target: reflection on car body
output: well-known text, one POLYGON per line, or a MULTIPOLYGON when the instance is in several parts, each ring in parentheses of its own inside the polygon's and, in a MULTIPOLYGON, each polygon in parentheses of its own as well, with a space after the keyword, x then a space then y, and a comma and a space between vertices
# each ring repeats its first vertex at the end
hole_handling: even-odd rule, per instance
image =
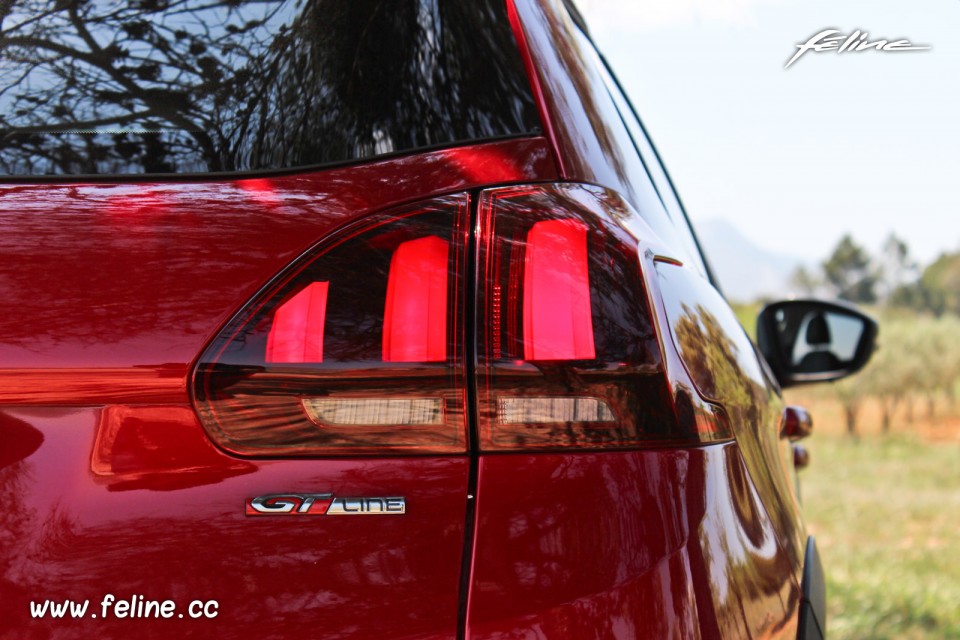
POLYGON ((873 348, 876 326, 853 309, 811 301, 776 302, 761 314, 756 348, 719 292, 675 191, 642 125, 571 4, 554 0, 181 2, 13 2, 3 9, 0 177, 0 292, 9 312, 0 318, 0 490, 8 507, 0 517, 0 637, 281 637, 818 638, 826 628, 822 566, 801 519, 792 441, 810 432, 805 413, 782 406, 781 386, 840 377, 861 367, 873 348), (99 600, 118 592, 154 601, 200 599, 218 603, 216 620, 32 617, 31 601, 99 600), (842 366, 821 365, 807 356, 828 349, 842 366))

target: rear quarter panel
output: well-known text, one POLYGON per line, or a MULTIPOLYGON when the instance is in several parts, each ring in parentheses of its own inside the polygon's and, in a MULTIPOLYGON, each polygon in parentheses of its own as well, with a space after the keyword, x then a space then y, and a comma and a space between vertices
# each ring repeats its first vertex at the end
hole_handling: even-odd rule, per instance
POLYGON ((197 420, 188 391, 193 362, 226 321, 270 279, 331 231, 373 211, 487 184, 555 178, 550 152, 542 139, 524 139, 434 152, 306 174, 208 182, 0 184, 0 296, 7 312, 0 316, 0 505, 0 638, 330 637, 450 637, 456 633, 469 469, 468 456, 305 460, 257 460, 228 455, 214 446, 197 420), (349 496, 406 496, 408 513, 401 518, 251 518, 244 516, 244 502, 253 496, 291 492, 328 492, 349 496), (179 615, 193 599, 219 601, 216 619, 104 620, 99 603, 105 595, 176 601, 179 615), (91 600, 84 620, 31 619, 30 601, 91 600))
MULTIPOLYGON (((722 328, 719 335, 742 360, 732 386, 737 393, 713 400, 724 403, 737 443, 727 454, 737 459, 726 467, 729 472, 704 474, 706 504, 697 521, 687 526, 689 547, 713 570, 696 599, 701 620, 715 616, 718 629, 736 637, 750 633, 789 637, 795 631, 800 579, 806 535, 790 477, 793 465, 779 436, 782 402, 774 383, 762 373, 763 365, 748 338, 738 326, 722 328), (743 510, 749 503, 744 496, 753 496, 756 515, 773 534, 766 559, 761 561, 749 544, 741 544, 724 532, 728 528, 736 532, 735 523, 723 518, 707 518, 713 508, 729 513, 723 496, 730 496, 732 508, 743 510), (742 628, 733 613, 735 600, 743 603, 742 628), (701 526, 715 534, 695 537, 701 526)), ((652 226, 668 246, 672 239, 668 229, 663 229, 645 212, 650 206, 662 207, 638 159, 623 151, 631 146, 627 132, 597 70, 590 67, 566 11, 559 0, 515 0, 515 12, 542 91, 542 107, 551 124, 552 140, 563 179, 600 185, 622 194, 652 226)), ((709 295, 695 291, 687 301, 700 302, 716 316, 732 315, 725 301, 715 291, 709 295)), ((638 516, 627 507, 620 516, 626 520, 638 516)), ((663 339, 669 340, 670 320, 661 329, 663 339)), ((697 382, 695 366, 690 375, 697 382)), ((585 531, 570 536, 590 535, 585 531)))

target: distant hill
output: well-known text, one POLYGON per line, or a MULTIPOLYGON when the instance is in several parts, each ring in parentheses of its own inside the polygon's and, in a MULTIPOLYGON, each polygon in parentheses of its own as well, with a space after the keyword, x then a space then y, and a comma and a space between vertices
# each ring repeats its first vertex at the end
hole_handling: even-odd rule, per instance
POLYGON ((762 297, 781 298, 791 294, 789 280, 795 269, 804 262, 798 257, 777 253, 760 247, 741 233, 735 226, 724 220, 715 219, 706 221, 697 225, 698 236, 712 268, 726 296, 733 301, 750 302, 762 297))

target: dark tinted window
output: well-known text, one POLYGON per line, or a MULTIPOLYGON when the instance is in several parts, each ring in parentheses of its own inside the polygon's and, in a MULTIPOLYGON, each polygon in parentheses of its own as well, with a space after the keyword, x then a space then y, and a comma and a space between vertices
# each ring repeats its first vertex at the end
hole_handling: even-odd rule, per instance
POLYGON ((256 2, 193 0, 135 0, 131 2, 20 1, 0 6, 0 173, 20 176, 250 171, 346 162, 392 152, 536 132, 538 124, 536 110, 502 0, 263 0, 256 2))

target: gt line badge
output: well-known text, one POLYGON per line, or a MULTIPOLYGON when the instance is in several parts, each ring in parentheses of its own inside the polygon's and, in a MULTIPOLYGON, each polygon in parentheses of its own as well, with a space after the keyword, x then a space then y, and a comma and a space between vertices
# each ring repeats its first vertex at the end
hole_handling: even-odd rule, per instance
POLYGON ((405 497, 337 497, 330 493, 322 494, 270 494, 247 500, 245 512, 247 516, 295 516, 312 515, 316 516, 333 515, 405 515, 405 497))

